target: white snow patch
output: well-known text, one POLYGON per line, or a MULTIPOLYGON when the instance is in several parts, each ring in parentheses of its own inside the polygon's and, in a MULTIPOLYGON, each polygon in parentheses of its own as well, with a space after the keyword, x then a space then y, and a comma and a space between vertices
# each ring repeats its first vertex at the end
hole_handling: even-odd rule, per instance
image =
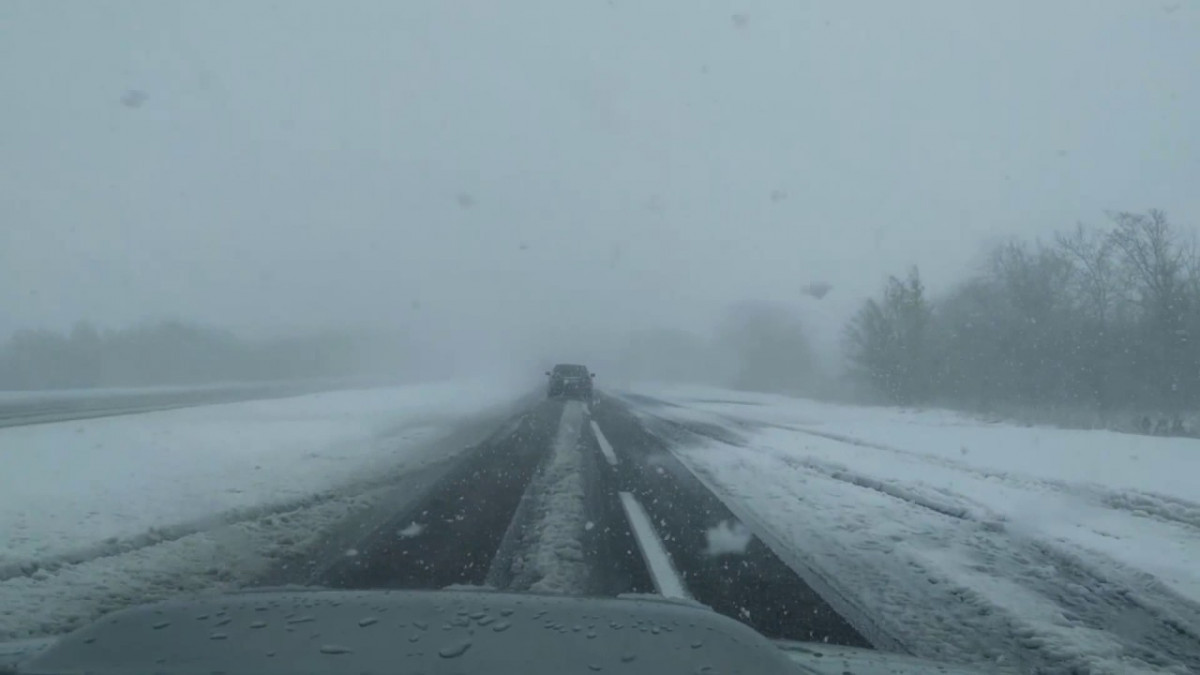
POLYGON ((372 505, 373 494, 333 500, 283 514, 223 526, 116 555, 96 558, 29 576, 20 576, 0 582, 0 642, 63 633, 79 627, 102 615, 135 604, 164 600, 177 595, 233 591, 256 579, 277 564, 315 545, 322 533, 372 505))
POLYGON ((714 556, 734 554, 743 555, 753 536, 749 529, 740 522, 735 520, 726 520, 711 528, 706 531, 706 544, 705 555, 714 556))
POLYGON ((580 537, 586 526, 583 480, 583 461, 580 441, 584 418, 584 407, 579 401, 568 401, 564 406, 550 461, 535 480, 539 496, 537 524, 532 527, 537 537, 523 563, 537 579, 529 589, 535 592, 578 594, 583 592, 586 579, 586 569, 580 537))
POLYGON ((397 531, 398 538, 410 538, 418 536, 425 530, 425 526, 414 521, 409 525, 402 529, 397 531))

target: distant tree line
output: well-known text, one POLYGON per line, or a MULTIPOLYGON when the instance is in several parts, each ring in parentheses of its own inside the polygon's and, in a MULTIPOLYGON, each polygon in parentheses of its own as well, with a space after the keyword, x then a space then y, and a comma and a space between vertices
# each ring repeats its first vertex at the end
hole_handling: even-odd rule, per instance
POLYGON ((378 371, 390 365, 379 359, 378 340, 344 333, 327 333, 308 336, 253 341, 242 339, 230 332, 178 321, 167 321, 118 330, 101 330, 86 322, 79 322, 66 334, 48 330, 20 330, 0 346, 0 390, 10 390, 177 385, 332 377, 361 374, 370 360, 378 371))
MULTIPOLYGON (((1010 241, 988 250, 984 268, 940 297, 931 300, 915 267, 904 278, 889 277, 880 297, 867 300, 846 327, 843 344, 853 371, 894 404, 938 403, 991 411, 1010 406, 1081 406, 1104 412, 1152 411, 1175 418, 1200 404, 1200 261, 1192 233, 1172 226, 1162 211, 1110 214, 1111 225, 1104 228, 1082 226, 1055 235, 1051 241, 1010 241)), ((1151 425, 1150 415, 1137 418, 1141 425, 1151 425)))

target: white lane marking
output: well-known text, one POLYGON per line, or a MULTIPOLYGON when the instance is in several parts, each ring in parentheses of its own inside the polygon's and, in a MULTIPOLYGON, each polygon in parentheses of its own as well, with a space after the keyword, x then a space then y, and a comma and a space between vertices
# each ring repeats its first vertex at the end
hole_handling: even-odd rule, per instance
POLYGON ((620 492, 619 497, 653 581, 658 593, 664 597, 691 600, 690 596, 687 592, 647 514, 641 505, 630 492, 620 492))
POLYGON ((590 421, 590 425, 593 431, 600 448, 606 459, 611 466, 617 466, 618 461, 613 448, 604 435, 598 425, 595 421, 590 421))

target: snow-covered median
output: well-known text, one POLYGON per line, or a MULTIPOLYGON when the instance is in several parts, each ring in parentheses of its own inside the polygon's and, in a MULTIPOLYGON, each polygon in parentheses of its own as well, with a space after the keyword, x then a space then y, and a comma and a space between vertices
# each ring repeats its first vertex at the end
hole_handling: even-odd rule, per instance
POLYGON ((0 429, 0 640, 60 631, 107 609, 176 592, 222 588, 262 571, 280 546, 297 546, 361 508, 375 485, 444 457, 448 449, 432 442, 466 419, 512 403, 512 389, 489 385, 440 384, 315 394, 293 398, 209 406, 140 415, 0 429))
POLYGON ((674 420, 700 432, 719 425, 744 441, 735 445, 699 435, 676 450, 683 460, 792 563, 834 589, 900 643, 919 655, 1027 672, 1189 672, 1200 669, 1200 583, 1200 441, 994 424, 947 412, 840 406, 788 398, 692 387, 638 390, 670 405, 632 396, 629 400, 644 417, 674 420))

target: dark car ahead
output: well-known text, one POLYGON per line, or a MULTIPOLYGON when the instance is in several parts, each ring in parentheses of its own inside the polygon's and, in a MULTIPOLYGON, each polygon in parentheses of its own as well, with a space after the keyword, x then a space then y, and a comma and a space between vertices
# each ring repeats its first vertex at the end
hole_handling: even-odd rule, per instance
POLYGON ((584 365, 568 364, 560 364, 555 366, 553 370, 546 372, 550 379, 548 389, 548 398, 575 398, 583 400, 591 400, 593 392, 593 380, 594 376, 584 365))

